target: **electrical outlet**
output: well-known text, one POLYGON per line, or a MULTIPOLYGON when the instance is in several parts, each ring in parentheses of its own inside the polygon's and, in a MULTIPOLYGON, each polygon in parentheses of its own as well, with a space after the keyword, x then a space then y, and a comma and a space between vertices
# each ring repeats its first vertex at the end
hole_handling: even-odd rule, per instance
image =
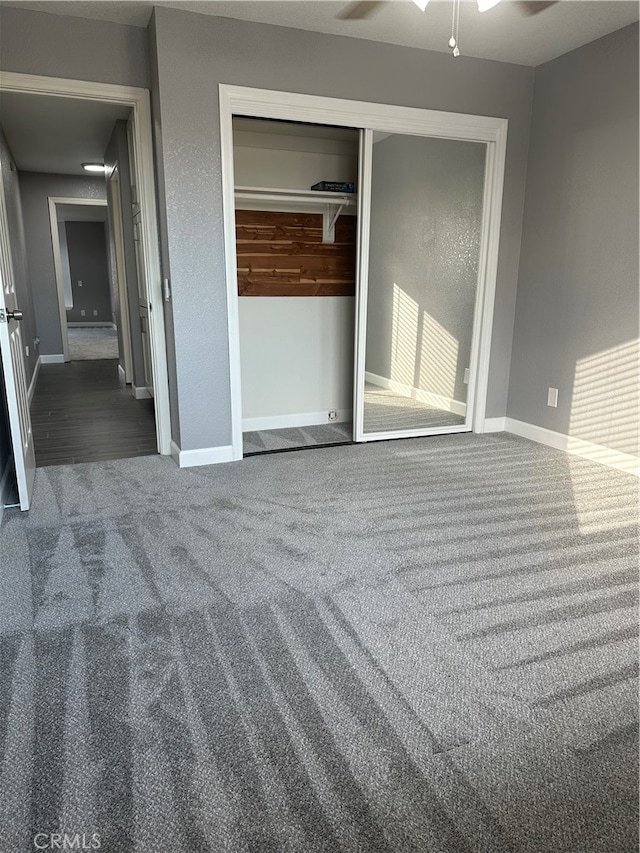
POLYGON ((80 280, 78 280, 77 285, 78 283, 78 287, 82 287, 83 286, 83 282, 80 280))
POLYGON ((93 312, 93 316, 98 316, 98 310, 94 309, 93 312))
POLYGON ((557 408, 558 402, 558 389, 556 388, 549 387, 548 390, 547 402, 547 406, 557 408))
POLYGON ((330 410, 328 413, 328 418, 329 422, 332 422, 337 420, 338 416, 337 411, 335 410, 330 410))
POLYGON ((469 383, 470 375, 470 369, 465 367, 464 372, 464 376, 463 381, 466 385, 467 384, 469 383))
POLYGON ((34 348, 38 348, 40 343, 40 341, 39 337, 36 336, 34 339, 34 348))
POLYGON ((80 316, 84 316, 83 317, 87 314, 86 313, 84 309, 81 309, 80 312, 80 316))

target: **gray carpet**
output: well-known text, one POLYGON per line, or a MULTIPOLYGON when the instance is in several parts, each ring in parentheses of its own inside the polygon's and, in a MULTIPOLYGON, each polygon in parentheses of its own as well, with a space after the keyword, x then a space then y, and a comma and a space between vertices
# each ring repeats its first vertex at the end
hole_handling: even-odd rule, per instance
POLYGON ((351 422, 331 423, 295 428, 247 432, 243 434, 243 451, 244 455, 275 450, 293 449, 301 447, 310 447, 319 445, 341 443, 351 441, 353 436, 353 426, 351 422))
POLYGON ((402 430, 413 430, 434 428, 464 424, 465 420, 463 416, 435 407, 369 383, 365 383, 364 418, 364 433, 372 433, 402 430))
POLYGON ((513 437, 456 435, 256 457, 223 466, 178 470, 170 459, 155 457, 38 469, 34 509, 26 517, 8 510, 2 530, 0 618, 0 743, 4 751, 0 789, 0 851, 28 853, 36 831, 97 832, 107 853, 277 853, 507 853, 630 853, 637 850, 637 479, 513 437))
POLYGON ((105 327, 68 327, 69 355, 71 361, 113 359, 117 359, 119 355, 117 333, 116 329, 105 327))

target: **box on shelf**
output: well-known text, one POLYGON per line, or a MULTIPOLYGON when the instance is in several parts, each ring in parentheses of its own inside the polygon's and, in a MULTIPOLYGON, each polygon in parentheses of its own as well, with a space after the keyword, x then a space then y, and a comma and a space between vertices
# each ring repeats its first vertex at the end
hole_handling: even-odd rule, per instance
POLYGON ((352 182, 341 182, 321 181, 311 186, 311 190, 328 192, 349 193, 355 193, 355 184, 352 182))

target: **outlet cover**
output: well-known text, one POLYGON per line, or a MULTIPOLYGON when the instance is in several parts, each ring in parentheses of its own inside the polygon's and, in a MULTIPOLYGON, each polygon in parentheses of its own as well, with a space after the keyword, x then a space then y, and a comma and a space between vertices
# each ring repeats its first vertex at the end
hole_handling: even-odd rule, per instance
POLYGON ((98 310, 94 309, 93 312, 93 316, 98 316, 98 310))
POLYGON ((463 381, 466 385, 467 384, 469 383, 470 373, 470 369, 465 367, 464 372, 464 376, 463 381))
POLYGON ((83 309, 80 310, 80 315, 83 316, 87 315, 86 314, 85 310, 83 309))
POLYGON ((557 408, 558 402, 558 389, 550 387, 548 389, 547 406, 557 408))
POLYGON ((338 415, 336 410, 330 410, 328 413, 328 419, 330 422, 338 420, 337 419, 338 415))
POLYGON ((29 345, 25 345, 25 353, 26 357, 29 357, 29 345))

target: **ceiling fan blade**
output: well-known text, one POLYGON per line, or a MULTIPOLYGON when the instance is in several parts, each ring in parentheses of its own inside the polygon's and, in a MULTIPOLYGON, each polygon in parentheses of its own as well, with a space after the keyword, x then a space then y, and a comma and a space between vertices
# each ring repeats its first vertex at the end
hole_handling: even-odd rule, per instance
POLYGON ((520 9, 521 13, 527 16, 532 16, 540 13, 544 11, 548 8, 556 4, 559 0, 518 0, 518 8, 520 9))
POLYGON ((364 20, 374 15, 383 4, 384 0, 363 0, 360 2, 354 2, 349 4, 336 15, 337 18, 344 20, 364 20))

